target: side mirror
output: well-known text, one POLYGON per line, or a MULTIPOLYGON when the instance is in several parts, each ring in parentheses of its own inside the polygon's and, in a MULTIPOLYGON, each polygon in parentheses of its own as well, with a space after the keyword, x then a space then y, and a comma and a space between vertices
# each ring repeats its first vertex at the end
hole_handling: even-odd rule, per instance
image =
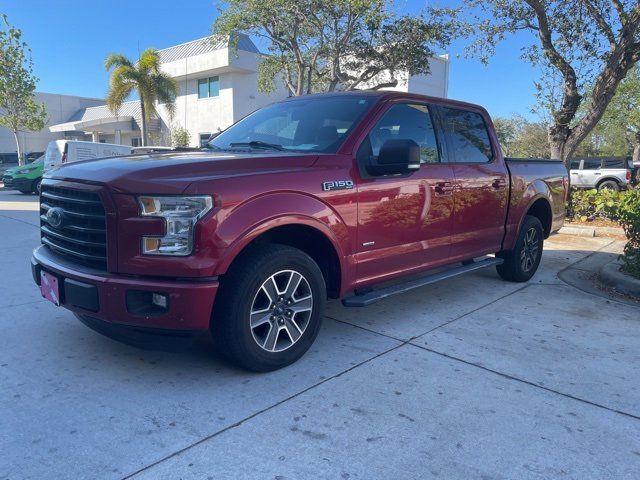
POLYGON ((408 139, 393 139, 385 141, 380 150, 378 157, 374 159, 367 167, 368 173, 372 175, 384 175, 405 174, 420 168, 420 147, 414 140, 408 139))

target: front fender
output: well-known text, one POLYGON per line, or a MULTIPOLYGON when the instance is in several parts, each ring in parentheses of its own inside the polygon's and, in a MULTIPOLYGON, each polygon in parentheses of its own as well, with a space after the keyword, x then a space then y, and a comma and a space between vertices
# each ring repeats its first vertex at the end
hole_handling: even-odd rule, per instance
POLYGON ((331 243, 337 254, 343 274, 346 270, 345 259, 351 252, 350 236, 347 225, 334 209, 319 199, 305 194, 290 192, 282 192, 263 195, 250 200, 236 207, 220 218, 216 233, 218 240, 224 247, 224 253, 221 255, 216 274, 220 275, 226 272, 230 265, 240 252, 252 241, 262 234, 273 228, 291 224, 308 226, 321 232, 331 243))

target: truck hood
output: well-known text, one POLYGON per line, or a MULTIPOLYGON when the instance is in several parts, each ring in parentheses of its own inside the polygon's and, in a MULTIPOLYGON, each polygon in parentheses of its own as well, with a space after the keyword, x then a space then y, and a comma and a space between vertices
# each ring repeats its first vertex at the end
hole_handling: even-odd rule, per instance
POLYGON ((194 182, 242 176, 292 171, 310 167, 319 158, 317 154, 279 152, 179 152, 144 154, 83 161, 60 166, 47 172, 44 177, 62 180, 77 181, 95 184, 105 184, 114 192, 133 193, 179 194, 194 182))

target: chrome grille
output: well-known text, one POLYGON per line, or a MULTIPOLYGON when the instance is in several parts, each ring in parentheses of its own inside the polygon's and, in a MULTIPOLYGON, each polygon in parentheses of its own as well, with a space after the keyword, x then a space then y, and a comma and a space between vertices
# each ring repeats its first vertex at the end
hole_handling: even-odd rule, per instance
POLYGON ((53 251, 74 261, 96 268, 106 270, 107 263, 106 250, 106 216, 102 202, 98 194, 94 192, 70 188, 47 185, 43 184, 41 188, 40 204, 41 236, 41 242, 53 251), (54 208, 56 212, 49 212, 54 208))

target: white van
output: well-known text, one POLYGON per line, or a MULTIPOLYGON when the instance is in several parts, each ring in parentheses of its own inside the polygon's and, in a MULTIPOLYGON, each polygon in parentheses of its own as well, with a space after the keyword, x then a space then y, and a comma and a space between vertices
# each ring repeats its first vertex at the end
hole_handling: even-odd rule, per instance
POLYGON ((45 153, 44 170, 47 171, 57 165, 71 163, 83 160, 117 156, 130 155, 132 152, 132 146, 83 141, 69 140, 52 140, 48 145, 45 153))

